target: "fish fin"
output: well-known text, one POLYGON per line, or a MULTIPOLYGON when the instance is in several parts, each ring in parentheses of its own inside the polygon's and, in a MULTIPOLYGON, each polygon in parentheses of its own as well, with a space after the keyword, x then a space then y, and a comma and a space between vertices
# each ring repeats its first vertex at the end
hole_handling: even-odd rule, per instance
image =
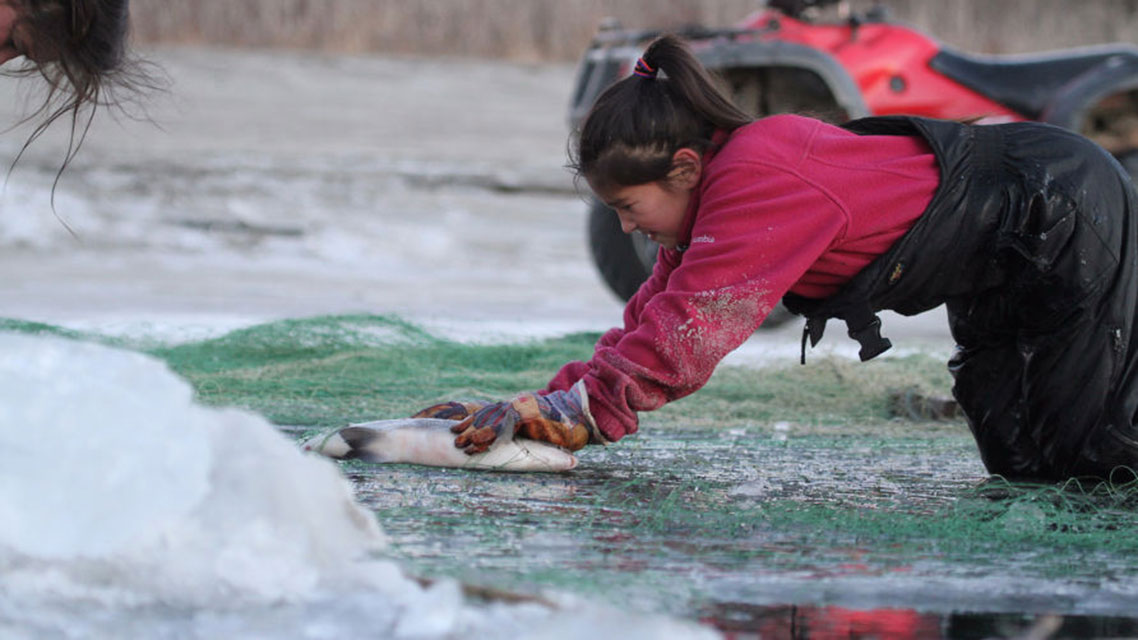
POLYGON ((380 463, 389 462, 388 458, 381 453, 381 449, 377 445, 383 440, 383 433, 377 430, 364 427, 353 426, 342 429, 338 432, 350 449, 340 458, 347 460, 355 459, 367 462, 380 463))

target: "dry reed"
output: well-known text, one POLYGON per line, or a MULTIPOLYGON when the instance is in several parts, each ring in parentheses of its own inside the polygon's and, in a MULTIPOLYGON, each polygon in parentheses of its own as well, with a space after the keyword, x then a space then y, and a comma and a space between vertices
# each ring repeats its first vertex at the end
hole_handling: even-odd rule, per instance
MULTIPOLYGON (((165 0, 135 0, 133 4, 135 37, 139 43, 187 44, 244 47, 284 47, 326 51, 488 57, 535 61, 576 59, 589 41, 603 17, 616 17, 626 26, 667 29, 694 23, 720 26, 731 25, 762 6, 762 0, 398 0, 190 0, 182 3, 165 0)), ((884 0, 894 17, 936 34, 945 43, 968 51, 997 53, 1016 52, 1117 41, 1138 41, 1138 3, 1133 0, 980 0, 884 0)), ((873 0, 851 0, 855 10, 870 7, 873 0)))

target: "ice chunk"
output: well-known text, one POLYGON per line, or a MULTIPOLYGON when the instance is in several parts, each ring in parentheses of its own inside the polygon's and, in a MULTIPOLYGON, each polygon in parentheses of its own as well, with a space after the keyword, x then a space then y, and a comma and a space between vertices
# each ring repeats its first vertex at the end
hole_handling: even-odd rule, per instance
POLYGON ((80 342, 0 334, 0 561, 18 569, 0 574, 0 586, 19 588, 20 574, 49 573, 60 575, 59 591, 95 590, 99 598, 204 605, 287 600, 308 594, 328 576, 339 578, 359 556, 382 546, 382 535, 372 515, 355 504, 350 487, 331 462, 302 454, 260 416, 234 410, 213 409, 194 404, 190 387, 158 361, 143 355, 80 342))
POLYGON ((0 545, 37 558, 96 556, 121 550, 136 541, 140 535, 186 513, 203 499, 209 488, 208 476, 212 462, 206 410, 192 406, 192 393, 187 385, 144 356, 81 343, 51 342, 22 336, 0 335, 0 524, 0 545))

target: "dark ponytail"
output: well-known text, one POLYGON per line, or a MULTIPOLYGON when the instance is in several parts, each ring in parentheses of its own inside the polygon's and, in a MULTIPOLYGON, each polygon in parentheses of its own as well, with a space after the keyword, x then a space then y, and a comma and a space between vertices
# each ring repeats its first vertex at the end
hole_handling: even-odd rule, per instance
POLYGON ((634 74, 615 83, 602 93, 588 114, 579 132, 571 168, 595 186, 629 186, 657 181, 666 178, 672 167, 672 156, 678 150, 685 147, 703 151, 711 145, 712 135, 718 130, 731 131, 750 122, 751 118, 723 94, 683 40, 673 35, 665 35, 652 42, 643 55, 634 74))

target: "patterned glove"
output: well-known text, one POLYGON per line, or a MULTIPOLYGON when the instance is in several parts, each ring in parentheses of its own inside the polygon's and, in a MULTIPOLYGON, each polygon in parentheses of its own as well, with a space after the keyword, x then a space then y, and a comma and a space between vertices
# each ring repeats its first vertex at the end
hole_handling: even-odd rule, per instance
POLYGON ((582 384, 578 383, 568 391, 554 391, 547 394, 523 393, 508 401, 488 405, 478 410, 451 429, 457 435, 454 444, 468 454, 482 453, 497 439, 511 440, 515 435, 530 439, 543 441, 574 451, 592 442, 603 442, 588 411, 587 395, 582 384))
POLYGON ((486 403, 450 401, 433 405, 423 409, 411 416, 411 418, 430 418, 454 420, 463 420, 478 410, 486 406, 486 403))

